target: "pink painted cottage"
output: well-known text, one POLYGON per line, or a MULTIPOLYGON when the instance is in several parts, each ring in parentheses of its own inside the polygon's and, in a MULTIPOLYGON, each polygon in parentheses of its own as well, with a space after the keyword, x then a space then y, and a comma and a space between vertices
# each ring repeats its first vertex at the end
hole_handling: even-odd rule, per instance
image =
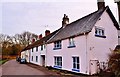
POLYGON ((118 44, 118 30, 120 30, 119 26, 111 11, 107 5, 105 8, 105 3, 98 0, 98 10, 90 14, 71 23, 69 23, 69 19, 67 15, 65 13, 64 15, 62 23, 62 27, 59 29, 42 38, 34 43, 25 48, 21 53, 21 57, 25 57, 26 58, 28 62, 43 66, 52 66, 53 68, 70 71, 73 72, 87 74, 93 74, 99 72, 99 69, 103 69, 104 70, 106 69, 109 56, 109 55, 113 49, 114 50, 115 48, 118 44), (44 50, 43 48, 44 45, 44 50))
POLYGON ((106 70, 108 60, 110 52, 115 49, 116 45, 118 45, 118 34, 119 26, 112 13, 108 6, 104 7, 104 2, 98 2, 98 10, 86 16, 75 21, 71 23, 69 23, 69 19, 67 15, 64 15, 62 23, 63 23, 63 26, 61 30, 49 40, 48 39, 46 48, 47 46, 46 56, 47 54, 46 62, 46 66, 51 66, 58 69, 71 71, 73 72, 87 74, 93 74, 99 72, 99 68, 100 69, 106 70))

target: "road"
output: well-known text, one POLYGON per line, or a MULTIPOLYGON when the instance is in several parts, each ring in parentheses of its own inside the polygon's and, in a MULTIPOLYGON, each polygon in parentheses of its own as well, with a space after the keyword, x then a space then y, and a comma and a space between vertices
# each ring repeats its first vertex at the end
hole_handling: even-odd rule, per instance
POLYGON ((25 64, 21 64, 17 62, 15 60, 11 60, 0 66, 0 71, 1 73, 0 74, 2 74, 2 75, 47 75, 43 71, 37 70, 38 69, 33 68, 26 65, 25 64), (2 69, 2 70, 1 69, 2 69), (2 72, 1 71, 2 71, 2 72))

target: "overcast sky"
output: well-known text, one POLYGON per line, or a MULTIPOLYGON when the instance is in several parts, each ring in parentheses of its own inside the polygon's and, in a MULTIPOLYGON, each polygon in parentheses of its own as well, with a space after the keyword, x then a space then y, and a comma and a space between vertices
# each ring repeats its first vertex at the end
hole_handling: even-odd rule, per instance
MULTIPOLYGON (((62 18, 64 14, 67 14, 70 20, 70 22, 72 22, 80 18, 97 10, 97 0, 60 0, 62 1, 56 0, 1 0, 0 7, 0 32, 5 33, 3 34, 13 35, 17 33, 21 33, 25 31, 29 31, 33 33, 38 34, 38 35, 42 33, 43 34, 46 29, 49 29, 51 32, 61 27, 62 25, 62 18)), ((105 0, 107 6, 108 4, 113 13, 116 18, 117 19, 118 19, 117 12, 117 4, 113 2, 115 1, 113 0, 105 0)))

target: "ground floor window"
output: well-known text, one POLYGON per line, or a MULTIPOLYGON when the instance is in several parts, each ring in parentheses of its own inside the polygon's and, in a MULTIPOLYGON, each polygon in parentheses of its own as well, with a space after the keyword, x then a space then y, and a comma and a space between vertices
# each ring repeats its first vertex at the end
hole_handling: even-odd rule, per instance
POLYGON ((36 56, 36 62, 38 62, 38 56, 36 56))
POLYGON ((33 60, 33 55, 32 57, 32 62, 33 60))
POLYGON ((73 69, 71 70, 76 71, 80 72, 79 71, 80 67, 79 57, 73 57, 73 69))
POLYGON ((55 66, 53 67, 62 68, 62 57, 61 56, 57 57, 59 56, 55 56, 54 59, 54 64, 55 66))

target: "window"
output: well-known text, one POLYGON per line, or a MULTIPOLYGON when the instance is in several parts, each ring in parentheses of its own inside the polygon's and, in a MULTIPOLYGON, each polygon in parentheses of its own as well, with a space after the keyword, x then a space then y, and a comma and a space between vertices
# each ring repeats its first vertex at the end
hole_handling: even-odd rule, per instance
POLYGON ((36 51, 38 51, 38 45, 36 48, 36 51))
POLYGON ((79 72, 80 67, 79 64, 79 57, 73 57, 73 69, 71 70, 79 72))
POLYGON ((44 46, 44 50, 46 48, 45 44, 44 46))
POLYGON ((106 38, 105 34, 104 30, 105 31, 104 29, 100 27, 96 27, 95 30, 95 36, 100 37, 106 38))
POLYGON ((54 64, 55 66, 53 67, 58 68, 62 68, 62 57, 54 57, 54 64))
POLYGON ((57 49, 61 49, 61 41, 58 41, 54 42, 54 50, 57 49))
POLYGON ((44 46, 42 44, 41 47, 41 51, 42 51, 44 46))
POLYGON ((32 47, 32 51, 33 53, 33 49, 32 47))
POLYGON ((76 47, 75 46, 75 44, 73 38, 69 38, 69 44, 68 48, 76 47))
POLYGON ((38 62, 38 56, 36 56, 36 62, 38 62))
POLYGON ((32 57, 32 62, 33 60, 33 55, 32 57))

